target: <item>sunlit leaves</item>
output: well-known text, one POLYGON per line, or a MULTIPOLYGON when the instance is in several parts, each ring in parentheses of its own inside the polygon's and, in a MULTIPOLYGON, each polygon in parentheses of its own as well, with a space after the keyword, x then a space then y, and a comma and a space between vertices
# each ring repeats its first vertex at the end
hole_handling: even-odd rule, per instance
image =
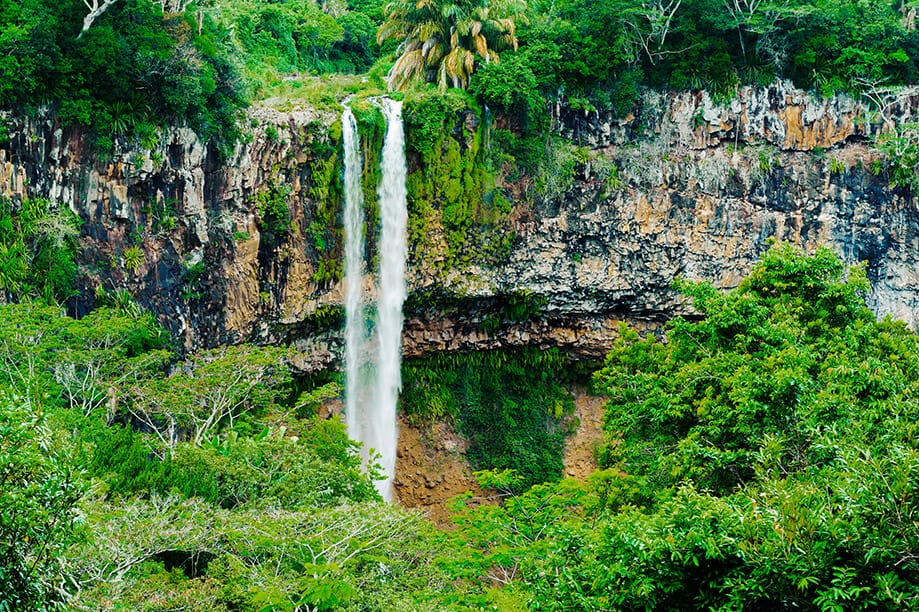
MULTIPOLYGON (((673 322, 665 340, 644 339, 625 328, 597 382, 610 396, 607 426, 612 437, 600 457, 607 464, 618 462, 634 478, 644 479, 645 510, 622 506, 600 520, 602 532, 584 527, 578 557, 565 556, 555 548, 532 580, 535 607, 548 610, 707 608, 729 609, 798 607, 823 610, 900 609, 918 604, 919 522, 915 509, 919 480, 919 455, 915 446, 918 339, 901 324, 875 320, 861 300, 867 288, 862 268, 846 269, 830 251, 820 249, 811 257, 782 245, 772 248, 736 290, 722 293, 705 284, 682 284, 703 319, 673 322)), ((628 490, 605 486, 620 480, 608 471, 599 491, 629 499, 628 490)))
POLYGON ((39 407, 22 404, 18 398, 0 392, 0 610, 17 610, 62 609, 67 596, 63 586, 63 550, 73 539, 73 531, 79 517, 75 505, 82 495, 84 488, 78 473, 69 466, 67 460, 51 444, 51 434, 39 407))
POLYGON ((385 7, 386 20, 378 32, 378 41, 393 39, 401 41, 400 54, 389 76, 391 89, 404 90, 412 80, 420 79, 437 83, 442 90, 451 87, 466 88, 478 62, 499 62, 501 50, 517 48, 514 17, 519 15, 525 5, 521 0, 504 0, 497 2, 488 2, 481 0, 422 0, 395 0, 385 7))

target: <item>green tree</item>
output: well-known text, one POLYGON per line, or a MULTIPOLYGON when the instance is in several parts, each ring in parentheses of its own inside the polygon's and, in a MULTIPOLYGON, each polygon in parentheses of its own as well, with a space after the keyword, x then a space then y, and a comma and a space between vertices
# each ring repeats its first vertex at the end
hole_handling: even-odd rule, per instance
POLYGON ((864 334, 902 333, 894 323, 877 323, 862 299, 868 288, 863 269, 856 267, 847 272, 833 252, 821 248, 810 258, 785 245, 774 247, 737 289, 725 295, 708 284, 679 283, 680 290, 692 296, 694 306, 704 318, 696 323, 677 318, 671 324, 665 343, 624 330, 595 381, 610 398, 606 427, 624 443, 608 445, 603 454, 608 465, 622 460, 626 472, 646 475, 662 489, 688 479, 715 493, 728 493, 754 477, 756 460, 764 436, 780 436, 787 454, 783 460, 790 471, 815 460, 811 447, 819 418, 837 416, 821 412, 830 400, 822 400, 821 390, 847 396, 852 392, 834 385, 832 364, 841 361, 851 367, 860 362, 867 372, 883 367, 886 382, 870 389, 884 397, 902 382, 902 374, 886 365, 869 366, 867 362, 884 355, 864 334), (841 354, 840 342, 850 343, 841 354))
POLYGON ((449 86, 466 89, 478 61, 496 62, 500 60, 499 52, 506 49, 517 49, 516 22, 525 6, 523 0, 499 0, 495 2, 483 0, 396 0, 385 7, 386 20, 378 32, 379 43, 392 39, 401 40, 400 55, 390 73, 389 79, 390 89, 404 90, 412 80, 419 78, 436 83, 443 90, 449 86))
POLYGON ((23 405, 14 397, 0 394, 0 610, 6 612, 63 608, 67 595, 63 552, 75 538, 74 530, 78 517, 76 506, 84 491, 78 474, 51 444, 51 433, 39 408, 23 405))
POLYGON ((155 433, 166 448, 173 449, 183 438, 188 437, 196 444, 203 443, 223 426, 232 427, 237 420, 258 409, 268 407, 291 381, 291 371, 283 359, 286 354, 285 349, 236 346, 202 352, 192 357, 177 371, 167 378, 141 380, 131 391, 131 401, 128 409, 132 417, 155 433))
MULTIPOLYGON (((735 291, 721 292, 706 283, 681 283, 680 288, 693 297, 699 319, 672 321, 665 340, 624 332, 595 382, 610 398, 605 424, 608 441, 600 456, 607 466, 583 482, 547 483, 503 500, 502 506, 461 506, 455 538, 481 556, 474 561, 461 555, 448 564, 458 577, 499 581, 527 590, 531 610, 663 610, 702 609, 901 610, 919 606, 919 450, 916 445, 919 378, 919 338, 900 323, 876 320, 863 302, 867 284, 861 267, 848 269, 826 248, 808 256, 784 244, 771 249, 735 291)), ((515 485, 508 473, 486 473, 481 483, 503 489, 515 485)))

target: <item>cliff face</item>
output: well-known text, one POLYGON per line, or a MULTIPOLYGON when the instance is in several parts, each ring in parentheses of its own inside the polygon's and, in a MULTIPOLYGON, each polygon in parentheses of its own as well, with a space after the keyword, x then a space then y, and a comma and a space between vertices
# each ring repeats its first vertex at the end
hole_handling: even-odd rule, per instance
POLYGON ((553 234, 571 251, 572 243, 582 248, 579 271, 587 261, 594 275, 592 283, 611 288, 616 302, 633 300, 627 288, 641 297, 630 304, 630 311, 645 309, 652 317, 671 307, 672 299, 662 288, 677 274, 694 279, 709 279, 724 287, 735 286, 773 238, 812 250, 821 244, 830 246, 849 263, 866 262, 873 289, 869 302, 879 315, 890 314, 915 326, 918 315, 916 263, 917 218, 915 198, 907 190, 891 188, 878 153, 869 146, 869 138, 916 120, 919 97, 915 90, 886 98, 880 115, 846 96, 820 101, 788 86, 779 84, 763 89, 744 88, 727 105, 715 105, 705 93, 646 95, 640 114, 619 122, 601 113, 585 115, 562 114, 565 134, 614 159, 619 169, 619 189, 598 188, 588 167, 556 215, 539 220, 536 235, 553 234))
MULTIPOLYGON (((867 140, 872 134, 915 119, 919 96, 893 98, 882 116, 870 116, 863 105, 843 96, 822 102, 779 83, 771 88, 741 90, 734 100, 719 106, 703 93, 647 94, 633 115, 619 120, 601 112, 586 113, 556 109, 559 131, 575 145, 574 177, 561 177, 553 196, 516 203, 507 221, 516 236, 508 255, 489 265, 470 263, 445 268, 431 263, 443 259, 436 239, 413 249, 409 272, 410 294, 405 334, 405 354, 529 344, 561 346, 587 355, 600 355, 608 347, 620 319, 652 327, 684 308, 668 286, 675 276, 711 280, 723 287, 735 286, 774 237, 811 249, 826 243, 851 263, 866 261, 873 288, 869 303, 880 314, 889 314, 915 325, 919 317, 919 218, 912 195, 890 187, 867 140)), ((340 259, 340 232, 323 227, 319 211, 339 201, 329 173, 337 170, 336 114, 306 110, 282 111, 261 108, 249 113, 250 137, 224 156, 184 129, 171 130, 151 149, 117 150, 109 161, 92 158, 86 135, 58 127, 50 115, 28 120, 11 118, 13 138, 0 148, 0 195, 14 198, 42 194, 73 208, 84 220, 81 259, 85 291, 72 305, 78 312, 91 306, 94 286, 129 289, 191 348, 248 340, 295 343, 304 348, 306 368, 333 362, 341 346, 335 307, 341 304, 342 285, 327 269, 340 259), (290 214, 289 227, 279 229, 268 222, 271 195, 280 196, 290 214), (142 262, 125 262, 124 252, 135 245, 143 251, 142 262)), ((505 193, 515 193, 521 185, 506 183, 505 193)))
POLYGON ((95 287, 129 290, 191 349, 268 337, 267 329, 277 322, 303 323, 324 304, 339 302, 337 289, 317 274, 321 260, 314 245, 308 249, 306 233, 318 206, 314 187, 334 163, 335 151, 329 143, 328 128, 338 117, 304 109, 283 114, 265 109, 249 112, 247 137, 228 153, 202 143, 190 129, 168 130, 151 148, 119 146, 106 160, 95 154, 89 136, 73 129, 62 129, 48 113, 33 119, 8 118, 13 138, 0 149, 0 195, 16 199, 40 194, 71 208, 83 219, 80 259, 83 291, 70 306, 80 313, 92 307, 95 287), (289 210, 291 230, 273 232, 267 227, 264 195, 278 194, 289 210), (127 262, 123 254, 134 246, 142 250, 142 262, 127 262))

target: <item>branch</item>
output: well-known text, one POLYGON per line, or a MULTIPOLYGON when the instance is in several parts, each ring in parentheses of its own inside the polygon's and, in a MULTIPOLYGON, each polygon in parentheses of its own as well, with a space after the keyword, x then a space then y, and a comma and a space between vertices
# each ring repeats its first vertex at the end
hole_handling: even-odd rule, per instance
POLYGON ((103 4, 99 5, 99 0, 83 0, 90 12, 85 16, 82 29, 77 37, 78 41, 82 36, 92 25, 96 18, 100 16, 113 4, 118 0, 103 0, 103 4))
POLYGON ((176 14, 185 12, 193 0, 156 0, 157 4, 160 4, 163 14, 170 13, 176 14))

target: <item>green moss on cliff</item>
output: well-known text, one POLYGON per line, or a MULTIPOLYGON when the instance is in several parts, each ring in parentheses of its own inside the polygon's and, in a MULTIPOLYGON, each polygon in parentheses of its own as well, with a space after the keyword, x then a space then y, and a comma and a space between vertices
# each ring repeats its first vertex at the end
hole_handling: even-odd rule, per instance
POLYGON ((309 181, 307 191, 311 205, 306 209, 307 227, 315 253, 317 263, 313 276, 314 281, 321 284, 328 284, 336 282, 342 278, 341 247, 343 240, 343 230, 338 218, 342 199, 342 187, 339 178, 341 171, 341 130, 339 125, 337 130, 333 129, 335 125, 325 128, 319 124, 307 124, 308 141, 313 154, 309 162, 309 181))
POLYGON ((487 126, 480 120, 480 110, 464 92, 451 91, 443 95, 432 90, 406 100, 405 117, 410 168, 407 183, 409 195, 409 227, 412 256, 418 260, 439 261, 446 267, 463 266, 473 262, 490 263, 505 257, 512 238, 504 224, 510 208, 502 195, 496 190, 494 174, 490 171, 485 143, 487 126))
POLYGON ((429 358, 409 361, 403 367, 405 384, 401 400, 403 411, 415 420, 443 418, 455 419, 461 432, 469 441, 468 457, 474 469, 513 469, 521 476, 520 488, 557 479, 561 476, 565 434, 562 418, 573 411, 573 402, 569 393, 560 382, 564 377, 565 359, 557 350, 543 351, 530 348, 516 351, 488 351, 465 354, 440 354, 429 358))
POLYGON ((380 166, 382 149, 386 128, 385 119, 379 106, 368 100, 358 100, 351 105, 359 130, 363 163, 362 184, 364 199, 365 223, 364 233, 367 247, 372 253, 372 247, 375 243, 376 231, 380 219, 378 194, 377 190, 381 177, 381 170, 380 166))

